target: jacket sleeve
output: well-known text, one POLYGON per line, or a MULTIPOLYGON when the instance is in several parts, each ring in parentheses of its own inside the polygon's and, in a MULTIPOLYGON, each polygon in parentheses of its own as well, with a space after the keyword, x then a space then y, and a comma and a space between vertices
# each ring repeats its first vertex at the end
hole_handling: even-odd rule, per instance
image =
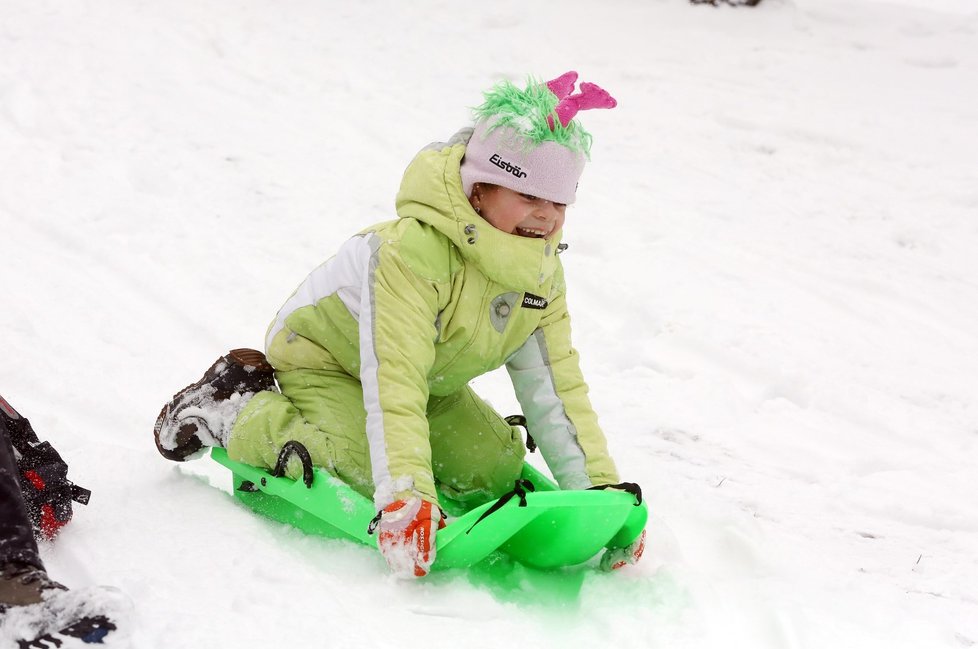
POLYGON ((366 426, 375 491, 374 498, 377 507, 381 508, 393 501, 415 494, 437 503, 431 467, 431 454, 426 408, 429 395, 427 377, 434 361, 435 323, 438 307, 438 292, 434 283, 415 274, 402 258, 396 246, 375 241, 362 291, 359 317, 360 371, 366 414, 366 426))
POLYGON ((620 482, 616 468, 608 452, 607 444, 587 395, 588 389, 581 372, 578 353, 572 348, 570 321, 563 293, 559 293, 549 304, 540 326, 507 362, 507 367, 530 432, 561 489, 581 489, 620 482))

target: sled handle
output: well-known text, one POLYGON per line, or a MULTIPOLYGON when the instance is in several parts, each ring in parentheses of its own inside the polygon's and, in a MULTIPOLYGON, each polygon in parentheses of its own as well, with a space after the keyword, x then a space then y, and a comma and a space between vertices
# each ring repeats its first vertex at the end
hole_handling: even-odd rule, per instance
POLYGON ((314 476, 311 457, 305 446, 299 442, 294 440, 290 440, 284 444, 277 458, 276 464, 270 475, 274 477, 283 477, 289 457, 294 453, 299 458, 302 465, 303 475, 303 482, 307 488, 311 488, 314 476))

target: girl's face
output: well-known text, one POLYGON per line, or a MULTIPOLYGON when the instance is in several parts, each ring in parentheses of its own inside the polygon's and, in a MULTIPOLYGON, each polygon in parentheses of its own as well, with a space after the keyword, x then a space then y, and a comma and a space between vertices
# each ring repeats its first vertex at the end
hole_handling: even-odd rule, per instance
POLYGON ((473 187, 470 202, 477 213, 496 228, 507 233, 525 237, 551 239, 564 225, 566 205, 526 194, 522 194, 501 186, 484 183, 476 183, 473 187))

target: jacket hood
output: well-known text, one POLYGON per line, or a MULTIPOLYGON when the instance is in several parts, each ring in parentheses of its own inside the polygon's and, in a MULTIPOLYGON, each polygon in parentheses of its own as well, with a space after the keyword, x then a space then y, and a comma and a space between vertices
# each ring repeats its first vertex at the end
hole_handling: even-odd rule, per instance
POLYGON ((550 240, 523 237, 498 230, 474 211, 462 188, 460 165, 473 129, 465 127, 445 143, 434 143, 419 152, 406 169, 396 199, 396 210, 399 218, 412 218, 430 225, 452 241, 466 262, 474 264, 491 280, 523 292, 534 292, 549 281, 558 267, 556 251, 563 232, 559 232, 550 240))

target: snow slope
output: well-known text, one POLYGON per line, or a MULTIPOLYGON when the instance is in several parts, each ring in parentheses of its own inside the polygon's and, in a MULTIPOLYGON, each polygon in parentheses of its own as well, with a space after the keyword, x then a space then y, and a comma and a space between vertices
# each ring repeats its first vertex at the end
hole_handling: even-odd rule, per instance
MULTIPOLYGON (((969 647, 978 643, 978 501, 972 477, 978 456, 978 182, 978 7, 962 0, 767 0, 754 10, 687 5, 679 0, 536 3, 231 1, 0 0, 0 390, 70 461, 72 478, 95 493, 55 545, 42 549, 51 574, 75 588, 110 583, 134 597, 133 647, 233 646, 454 647, 969 647), (549 78, 573 67, 618 97, 617 110, 586 115, 596 148, 568 221, 566 264, 577 347, 622 476, 643 485, 653 512, 648 560, 621 575, 587 574, 577 600, 529 585, 522 595, 501 592, 452 573, 409 584, 389 578, 376 551, 313 538, 257 518, 232 502, 223 473, 205 462, 174 466, 157 455, 149 431, 162 403, 231 346, 260 346, 266 325, 299 281, 354 231, 391 215, 401 171, 418 148, 454 132, 491 81, 533 73, 549 78)), ((490 375, 474 385, 504 413, 516 412, 505 375, 490 375)))

